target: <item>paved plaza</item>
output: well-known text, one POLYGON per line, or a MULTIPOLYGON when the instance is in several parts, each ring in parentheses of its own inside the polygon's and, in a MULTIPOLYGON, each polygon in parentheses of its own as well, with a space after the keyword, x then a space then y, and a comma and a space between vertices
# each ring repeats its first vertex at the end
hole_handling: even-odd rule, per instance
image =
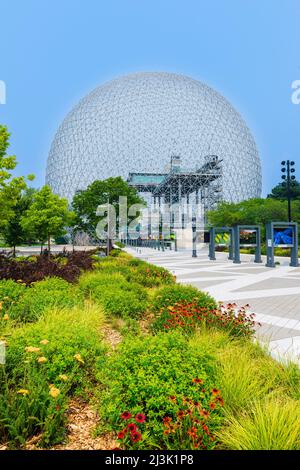
POLYGON ((241 255, 242 264, 234 264, 227 259, 228 253, 216 253, 216 261, 209 261, 207 248, 199 249, 197 258, 192 258, 191 251, 158 251, 148 248, 133 249, 127 248, 128 252, 151 263, 165 268, 172 272, 180 283, 192 285, 212 295, 216 300, 224 302, 235 302, 239 305, 249 304, 252 312, 256 313, 256 320, 262 324, 257 330, 257 336, 261 342, 267 343, 273 356, 291 360, 300 364, 300 267, 290 267, 288 258, 275 258, 281 262, 276 268, 266 268, 264 263, 258 264, 253 263, 254 256, 248 255, 241 255))

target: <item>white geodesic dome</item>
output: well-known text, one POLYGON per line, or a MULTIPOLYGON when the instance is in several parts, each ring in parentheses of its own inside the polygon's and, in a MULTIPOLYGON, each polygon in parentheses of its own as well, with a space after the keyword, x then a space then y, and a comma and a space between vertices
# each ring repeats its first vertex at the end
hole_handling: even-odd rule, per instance
POLYGON ((50 185, 54 192, 71 200, 76 190, 85 188, 96 179, 103 179, 113 176, 121 176, 126 180, 130 172, 163 172, 169 163, 172 155, 180 155, 183 168, 194 170, 202 166, 206 155, 216 155, 223 160, 222 170, 223 199, 234 202, 261 196, 261 165, 255 141, 241 116, 222 95, 203 83, 188 77, 171 73, 153 73, 147 72, 132 74, 118 78, 98 87, 79 102, 66 117, 59 128, 53 141, 47 162, 46 183, 50 185))

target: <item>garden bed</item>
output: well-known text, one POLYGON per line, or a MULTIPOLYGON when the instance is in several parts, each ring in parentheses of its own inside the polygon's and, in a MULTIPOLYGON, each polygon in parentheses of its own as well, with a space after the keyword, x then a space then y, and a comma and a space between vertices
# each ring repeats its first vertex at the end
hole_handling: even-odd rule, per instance
POLYGON ((0 447, 5 448, 33 449, 44 448, 69 449, 105 449, 117 447, 121 449, 300 449, 300 372, 293 364, 285 366, 276 362, 254 341, 255 319, 248 306, 218 305, 214 299, 190 286, 180 286, 169 272, 146 263, 116 249, 109 257, 101 259, 92 254, 76 258, 76 253, 69 257, 18 261, 12 267, 5 261, 0 270, 0 339, 6 343, 6 364, 0 367, 0 447), (52 262, 70 272, 76 265, 76 275, 65 276, 65 271, 52 270, 52 262), (44 270, 34 270, 31 264, 47 266, 44 270), (84 427, 81 414, 86 422, 84 427))

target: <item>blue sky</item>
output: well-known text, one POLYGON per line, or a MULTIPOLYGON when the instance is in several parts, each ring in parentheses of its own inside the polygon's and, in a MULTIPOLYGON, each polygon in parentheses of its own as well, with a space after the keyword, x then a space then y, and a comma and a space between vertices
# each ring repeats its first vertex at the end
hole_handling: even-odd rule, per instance
POLYGON ((300 106, 291 102, 291 85, 294 80, 300 80, 300 0, 41 0, 0 0, 0 80, 5 81, 7 88, 7 105, 0 105, 0 123, 6 123, 12 133, 11 152, 18 156, 18 174, 36 173, 35 186, 44 184, 46 159, 54 133, 65 115, 81 97, 100 84, 117 76, 136 71, 167 71, 181 73, 203 81, 223 94, 243 115, 257 142, 263 166, 263 194, 267 193, 280 179, 280 162, 284 157, 296 160, 298 181, 300 177, 300 106))

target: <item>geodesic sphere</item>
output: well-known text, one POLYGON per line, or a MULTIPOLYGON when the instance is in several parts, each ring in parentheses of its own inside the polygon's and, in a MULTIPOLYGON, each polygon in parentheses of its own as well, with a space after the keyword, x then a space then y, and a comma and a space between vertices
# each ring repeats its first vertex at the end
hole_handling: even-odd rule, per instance
POLYGON ((80 101, 66 117, 57 132, 50 150, 47 165, 46 183, 50 185, 54 192, 71 200, 76 190, 85 188, 96 179, 105 179, 112 176, 121 176, 126 180, 130 172, 163 172, 170 163, 171 156, 180 156, 183 168, 196 171, 204 162, 205 155, 217 155, 222 161, 222 172, 223 199, 234 202, 261 196, 261 165, 255 141, 241 116, 222 95, 203 83, 188 77, 171 73, 152 72, 132 74, 115 79, 97 88, 80 101))

